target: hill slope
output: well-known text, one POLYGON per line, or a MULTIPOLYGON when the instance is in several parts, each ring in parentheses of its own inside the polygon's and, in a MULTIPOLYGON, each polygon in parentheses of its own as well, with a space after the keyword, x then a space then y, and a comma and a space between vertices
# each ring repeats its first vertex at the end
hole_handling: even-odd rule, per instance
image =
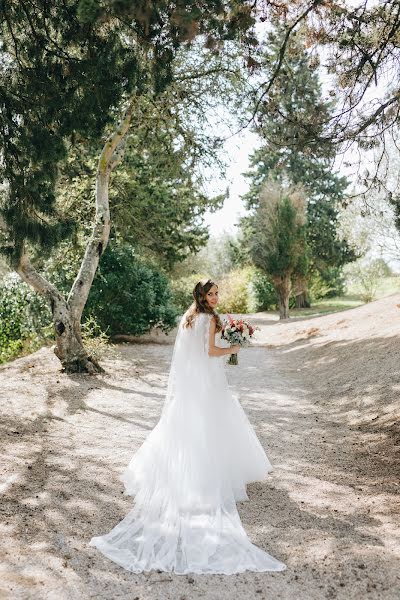
POLYGON ((300 369, 309 389, 313 391, 317 403, 322 406, 328 405, 352 424, 371 426, 369 430, 385 432, 394 452, 400 441, 400 295, 396 294, 347 311, 319 317, 275 323, 271 328, 265 331, 261 342, 277 349, 282 358, 300 369))

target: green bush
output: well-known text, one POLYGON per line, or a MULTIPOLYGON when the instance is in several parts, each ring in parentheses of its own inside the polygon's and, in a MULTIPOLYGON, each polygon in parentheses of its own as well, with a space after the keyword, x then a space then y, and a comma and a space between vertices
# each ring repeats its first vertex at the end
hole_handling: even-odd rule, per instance
POLYGON ((51 334, 51 318, 50 311, 44 299, 16 276, 12 274, 5 277, 0 284, 0 364, 20 355, 36 350, 51 334))
POLYGON ((326 278, 323 278, 319 272, 314 272, 311 277, 308 287, 309 297, 310 303, 312 304, 321 299, 327 297, 329 297, 333 289, 326 278))
POLYGON ((252 282, 255 270, 251 267, 245 267, 233 270, 226 275, 219 283, 219 301, 218 310, 223 313, 244 313, 253 312, 254 308, 254 303, 252 291, 252 282))
POLYGON ((167 277, 153 265, 137 257, 130 245, 114 245, 110 244, 101 259, 84 312, 86 318, 93 317, 99 328, 109 336, 120 334, 142 335, 156 326, 167 332, 176 325, 177 310, 174 305, 172 291, 167 277))
POLYGON ((319 295, 318 298, 326 297, 331 298, 329 297, 343 296, 346 292, 346 279, 343 273, 343 267, 327 267, 323 272, 319 273, 320 280, 330 289, 322 295, 324 296, 319 295))
POLYGON ((365 257, 345 266, 346 284, 351 287, 351 292, 360 295, 363 301, 367 303, 372 301, 376 298, 379 285, 383 278, 386 271, 386 263, 380 259, 374 259, 368 262, 367 263, 365 257))
POLYGON ((276 291, 272 282, 265 274, 258 270, 255 270, 252 280, 251 285, 253 293, 254 310, 255 312, 262 311, 273 310, 277 309, 277 298, 276 291))

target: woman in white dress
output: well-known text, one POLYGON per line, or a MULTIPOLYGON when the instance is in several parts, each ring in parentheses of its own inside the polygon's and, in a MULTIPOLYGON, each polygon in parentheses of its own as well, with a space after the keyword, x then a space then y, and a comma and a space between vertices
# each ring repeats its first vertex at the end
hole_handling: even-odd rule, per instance
POLYGON ((176 573, 231 574, 246 571, 282 571, 286 566, 250 542, 241 523, 235 502, 247 500, 246 484, 265 479, 272 467, 250 423, 239 402, 229 389, 223 365, 224 356, 239 351, 239 346, 224 348, 215 344, 215 337, 221 330, 221 321, 214 309, 218 301, 218 286, 210 280, 198 282, 193 291, 194 301, 180 321, 174 347, 166 396, 159 421, 138 450, 122 475, 126 494, 134 496, 133 507, 124 519, 107 534, 92 538, 90 545, 97 547, 104 555, 129 571, 140 572, 154 569, 176 573))

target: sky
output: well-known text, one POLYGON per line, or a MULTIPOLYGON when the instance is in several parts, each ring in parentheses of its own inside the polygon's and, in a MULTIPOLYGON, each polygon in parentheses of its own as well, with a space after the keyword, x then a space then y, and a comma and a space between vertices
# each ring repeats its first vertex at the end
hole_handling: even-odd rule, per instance
POLYGON ((223 208, 215 213, 207 213, 205 221, 212 236, 217 236, 224 232, 235 233, 235 225, 238 221, 238 217, 246 213, 241 197, 248 190, 248 184, 245 178, 242 174, 249 168, 249 156, 258 145, 258 139, 256 135, 249 131, 245 130, 225 142, 225 155, 230 163, 225 177, 219 176, 217 172, 215 177, 209 185, 208 189, 213 193, 219 193, 224 192, 227 187, 229 187, 229 197, 225 200, 223 208))
MULTIPOLYGON (((207 213, 205 219, 207 225, 212 236, 218 236, 225 231, 235 233, 235 224, 240 216, 246 213, 241 197, 247 192, 248 184, 243 174, 248 168, 248 161, 250 155, 258 145, 258 138, 254 133, 245 130, 225 142, 225 156, 229 165, 225 177, 216 173, 214 179, 207 189, 208 193, 221 193, 229 186, 230 194, 221 210, 215 213, 207 213)), ((350 182, 355 182, 358 168, 358 155, 352 150, 341 156, 337 163, 338 171, 349 178, 350 182), (352 163, 352 167, 345 167, 346 162, 352 163)), ((377 97, 383 97, 385 88, 391 83, 381 78, 377 87, 371 86, 364 98, 365 102, 370 101, 377 97)), ((320 73, 324 96, 332 86, 332 77, 328 77, 323 66, 320 73)), ((347 0, 351 5, 359 4, 359 0, 347 0)), ((363 156, 363 169, 367 166, 367 157, 363 156)), ((325 57, 321 55, 321 64, 325 63, 325 57)), ((373 0, 369 0, 369 4, 375 4, 373 0)))

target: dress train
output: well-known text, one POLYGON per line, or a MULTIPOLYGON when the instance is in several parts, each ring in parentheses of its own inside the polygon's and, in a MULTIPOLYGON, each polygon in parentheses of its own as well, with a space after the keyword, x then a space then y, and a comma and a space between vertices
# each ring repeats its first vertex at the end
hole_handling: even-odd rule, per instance
POLYGON ((92 538, 89 545, 94 546, 115 563, 132 572, 149 571, 153 569, 176 573, 231 574, 246 571, 280 571, 286 568, 284 564, 250 542, 240 520, 236 505, 238 501, 248 500, 246 485, 252 481, 264 481, 272 467, 237 397, 229 390, 222 358, 208 357, 208 336, 210 315, 199 314, 192 331, 179 327, 173 355, 167 393, 160 420, 138 450, 121 476, 126 494, 134 496, 134 505, 123 520, 107 534, 92 538))

